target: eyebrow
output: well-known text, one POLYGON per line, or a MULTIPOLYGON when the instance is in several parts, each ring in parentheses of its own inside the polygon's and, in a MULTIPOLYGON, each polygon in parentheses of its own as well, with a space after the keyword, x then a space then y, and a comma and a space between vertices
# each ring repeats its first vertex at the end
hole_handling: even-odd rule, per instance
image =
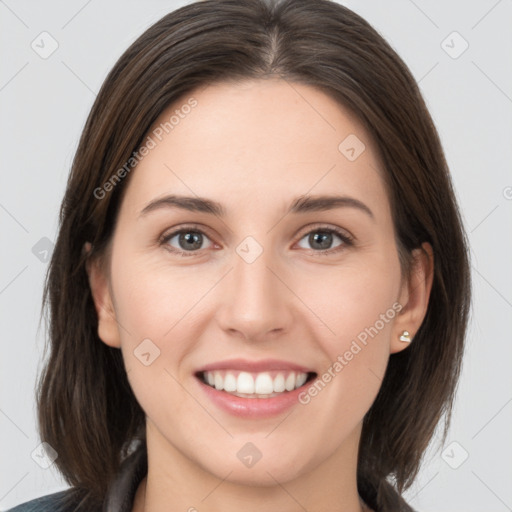
MULTIPOLYGON (((291 213, 302 213, 326 211, 332 210, 338 208, 355 208, 365 213, 373 219, 374 217, 373 213, 367 205, 355 198, 347 196, 319 195, 318 196, 304 195, 295 198, 286 214, 291 213)), ((143 216, 151 212, 164 208, 177 208, 193 212, 198 212, 211 214, 220 217, 226 217, 226 211, 220 203, 206 198, 199 197, 172 195, 168 195, 151 201, 140 211, 139 217, 143 216)))

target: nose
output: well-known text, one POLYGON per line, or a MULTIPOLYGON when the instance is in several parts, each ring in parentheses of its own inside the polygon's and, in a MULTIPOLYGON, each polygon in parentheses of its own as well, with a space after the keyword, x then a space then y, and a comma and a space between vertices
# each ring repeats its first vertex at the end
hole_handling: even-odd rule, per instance
POLYGON ((243 339, 250 341, 262 341, 277 334, 282 334, 290 330, 293 317, 293 294, 286 282, 286 276, 276 268, 276 264, 272 262, 271 251, 264 250, 255 261, 249 262, 235 252, 233 256, 233 268, 224 281, 220 296, 222 299, 216 314, 220 327, 231 336, 236 335, 243 339))

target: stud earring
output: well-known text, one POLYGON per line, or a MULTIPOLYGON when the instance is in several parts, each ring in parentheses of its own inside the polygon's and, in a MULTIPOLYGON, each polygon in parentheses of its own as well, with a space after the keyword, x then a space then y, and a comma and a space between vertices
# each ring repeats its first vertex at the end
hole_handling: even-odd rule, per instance
POLYGON ((400 334, 399 340, 403 342, 409 343, 411 342, 410 333, 406 330, 404 330, 401 335, 400 334))

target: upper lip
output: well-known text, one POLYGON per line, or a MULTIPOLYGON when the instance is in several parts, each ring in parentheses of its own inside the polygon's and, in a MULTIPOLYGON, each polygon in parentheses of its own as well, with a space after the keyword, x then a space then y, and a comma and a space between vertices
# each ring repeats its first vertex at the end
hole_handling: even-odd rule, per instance
POLYGON ((255 361, 238 358, 211 363, 198 370, 199 373, 208 371, 221 370, 237 370, 251 372, 262 372, 272 370, 281 370, 294 371, 306 373, 311 373, 315 370, 288 361, 273 359, 266 359, 255 361))

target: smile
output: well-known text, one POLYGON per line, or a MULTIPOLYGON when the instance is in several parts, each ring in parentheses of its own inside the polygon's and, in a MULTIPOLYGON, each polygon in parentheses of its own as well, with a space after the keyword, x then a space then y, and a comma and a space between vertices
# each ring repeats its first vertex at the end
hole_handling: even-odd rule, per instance
POLYGON ((274 370, 261 372, 251 372, 235 370, 216 370, 200 372, 199 377, 203 382, 219 391, 223 391, 232 395, 244 398, 270 398, 278 396, 283 393, 291 392, 301 387, 315 376, 315 372, 285 371, 274 370))
POLYGON ((197 370, 194 375, 204 397, 215 407, 228 414, 243 419, 261 419, 273 417, 283 413, 294 406, 300 405, 299 396, 310 383, 318 374, 310 368, 302 365, 281 360, 271 359, 252 361, 241 359, 231 359, 209 364, 197 370))

